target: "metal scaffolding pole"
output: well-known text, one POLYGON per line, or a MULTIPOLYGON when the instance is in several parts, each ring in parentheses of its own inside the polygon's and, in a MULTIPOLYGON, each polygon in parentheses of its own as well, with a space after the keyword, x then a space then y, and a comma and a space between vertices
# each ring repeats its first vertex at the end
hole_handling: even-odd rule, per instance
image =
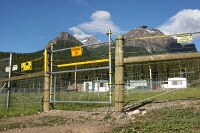
POLYGON ((108 83, 109 87, 109 99, 110 105, 112 102, 112 61, 111 63, 112 59, 111 46, 111 35, 112 33, 110 29, 107 34, 109 38, 109 85, 108 83))
MULTIPOLYGON (((53 69, 53 51, 52 53, 53 49, 53 43, 51 43, 51 49, 50 62, 50 73, 52 73, 53 69)), ((53 92, 52 94, 53 88, 53 74, 50 74, 50 101, 51 103, 53 92)))

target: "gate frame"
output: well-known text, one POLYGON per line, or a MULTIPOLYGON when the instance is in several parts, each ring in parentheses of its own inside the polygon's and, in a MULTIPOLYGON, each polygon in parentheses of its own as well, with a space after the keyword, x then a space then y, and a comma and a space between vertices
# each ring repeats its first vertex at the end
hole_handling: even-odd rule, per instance
MULTIPOLYGON (((47 72, 50 76, 50 87, 49 102, 52 103, 88 103, 105 104, 112 104, 112 65, 112 61, 111 44, 111 37, 112 33, 110 29, 107 34, 109 39, 108 44, 109 53, 108 54, 108 60, 101 61, 104 62, 109 62, 109 65, 105 67, 91 68, 81 69, 77 69, 73 70, 63 71, 53 72, 53 53, 62 51, 72 49, 70 48, 66 48, 55 50, 53 50, 53 43, 51 43, 50 60, 50 70, 51 71, 47 72), (55 96, 55 92, 56 91, 52 92, 54 88, 53 87, 53 76, 54 74, 63 73, 75 72, 88 71, 95 70, 99 70, 103 69, 109 69, 109 78, 108 82, 109 90, 109 100, 108 102, 100 101, 57 101, 56 102, 55 97, 53 101, 52 98, 53 92, 55 96)), ((94 45, 95 44, 92 44, 88 45, 82 46, 80 47, 85 47, 94 45)), ((74 63, 74 66, 76 66, 76 63, 74 63)), ((95 62, 94 60, 93 62, 95 62)))

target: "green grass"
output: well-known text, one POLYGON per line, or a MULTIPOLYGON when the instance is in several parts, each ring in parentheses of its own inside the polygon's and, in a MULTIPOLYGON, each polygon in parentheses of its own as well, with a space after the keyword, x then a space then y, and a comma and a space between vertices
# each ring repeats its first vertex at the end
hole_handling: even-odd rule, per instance
POLYGON ((19 108, 21 107, 14 108, 12 107, 8 109, 10 110, 2 109, 0 111, 0 119, 6 117, 14 116, 29 115, 36 114, 41 111, 40 107, 38 106, 33 106, 30 108, 31 107, 27 107, 19 108))
MULTIPOLYGON (((93 101, 102 102, 100 101, 107 102, 108 102, 109 99, 108 94, 107 92, 102 92, 98 94, 97 92, 58 92, 60 93, 56 93, 56 101, 87 101, 85 102, 93 101)), ((104 104, 82 103, 53 103, 53 105, 55 109, 70 110, 80 111, 81 110, 89 110, 101 107, 109 106, 108 104, 104 104)), ((53 101, 53 98, 52 99, 53 101)))
MULTIPOLYGON (((179 99, 196 98, 200 98, 200 88, 196 87, 194 88, 182 89, 176 90, 172 92, 170 92, 166 94, 158 96, 159 97, 152 98, 152 100, 159 101, 175 100, 179 99)), ((133 92, 125 93, 124 98, 125 102, 131 101, 132 100, 136 100, 136 101, 140 100, 144 100, 151 97, 158 95, 162 93, 164 93, 167 91, 153 91, 139 92, 131 91, 133 92)))
MULTIPOLYGON (((106 92, 100 92, 99 94, 96 92, 57 92, 56 95, 56 100, 60 101, 64 100, 62 101, 66 100, 64 101, 108 101, 109 97, 108 99, 108 93, 106 92)), ((52 98, 53 100, 53 95, 52 98)))
POLYGON ((42 94, 40 93, 25 93, 27 94, 19 93, 11 93, 10 104, 8 111, 6 108, 6 100, 4 100, 5 103, 0 105, 0 118, 12 116, 29 115, 31 115, 37 113, 38 111, 42 111, 42 94))
MULTIPOLYGON (((4 104, 0 103, 0 118, 1 118, 5 116, 18 116, 22 114, 25 115, 29 115, 39 112, 37 111, 42 111, 42 100, 43 94, 41 93, 29 93, 25 94, 19 93, 12 93, 11 98, 11 102, 9 110, 10 111, 6 111, 5 107, 6 107, 4 102, 4 104)), ((65 92, 61 93, 56 93, 56 99, 59 100, 66 100, 77 101, 75 100, 84 101, 108 101, 108 97, 107 93, 100 93, 98 98, 98 93, 96 93, 90 92, 92 93, 84 92, 65 92)), ((160 101, 172 100, 181 99, 186 99, 192 97, 199 98, 200 96, 200 88, 196 87, 194 88, 182 89, 174 91, 175 92, 168 93, 164 95, 159 96, 151 100, 160 101)), ((112 105, 104 104, 87 104, 67 103, 59 103, 53 104, 55 108, 55 109, 70 110, 89 110, 97 108, 102 107, 114 106, 114 91, 113 93, 113 98, 112 96, 113 103, 112 105)), ((133 100, 140 101, 145 99, 166 92, 164 91, 148 91, 144 92, 126 91, 124 93, 124 97, 125 103, 133 100)))
POLYGON ((118 133, 118 132, 131 133, 153 133, 151 132, 159 133, 178 132, 183 132, 183 133, 187 132, 191 132, 195 133, 200 132, 200 109, 198 108, 192 108, 194 107, 187 108, 176 107, 172 108, 166 108, 158 110, 155 110, 151 112, 147 113, 147 115, 143 116, 137 116, 134 123, 131 123, 125 127, 118 127, 114 129, 113 128, 113 132, 118 133))

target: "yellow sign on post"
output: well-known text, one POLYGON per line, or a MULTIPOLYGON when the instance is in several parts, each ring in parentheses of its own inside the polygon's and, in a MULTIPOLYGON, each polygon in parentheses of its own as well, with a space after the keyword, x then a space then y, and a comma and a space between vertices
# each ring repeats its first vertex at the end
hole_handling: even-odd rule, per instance
POLYGON ((81 56, 82 54, 82 50, 81 46, 75 46, 77 47, 72 47, 71 50, 71 54, 73 57, 77 56, 81 56))
POLYGON ((185 34, 181 35, 177 35, 177 43, 183 43, 188 42, 192 42, 192 35, 190 34, 185 34))
POLYGON ((28 61, 28 62, 21 63, 21 71, 24 72, 22 71, 32 70, 32 61, 28 61))

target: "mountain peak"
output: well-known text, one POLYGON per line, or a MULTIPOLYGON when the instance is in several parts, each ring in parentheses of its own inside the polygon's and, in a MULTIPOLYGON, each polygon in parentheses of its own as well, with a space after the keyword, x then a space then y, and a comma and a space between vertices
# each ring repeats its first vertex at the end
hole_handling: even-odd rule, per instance
POLYGON ((98 41, 95 35, 91 35, 88 37, 86 37, 80 40, 84 45, 95 44, 99 44, 100 43, 99 39, 98 41))
POLYGON ((84 45, 82 43, 73 36, 67 32, 61 32, 58 37, 55 38, 48 42, 47 46, 45 47, 48 48, 49 48, 51 44, 51 43, 56 44, 59 42, 57 41, 65 41, 66 40, 74 43, 78 45, 84 45))
POLYGON ((131 30, 124 35, 125 36, 137 38, 142 37, 153 36, 164 35, 162 32, 157 29, 152 28, 147 26, 141 26, 137 28, 136 28, 132 30, 131 30))
POLYGON ((68 40, 78 43, 80 43, 80 41, 78 40, 73 36, 67 32, 61 32, 58 38, 60 40, 68 40))

